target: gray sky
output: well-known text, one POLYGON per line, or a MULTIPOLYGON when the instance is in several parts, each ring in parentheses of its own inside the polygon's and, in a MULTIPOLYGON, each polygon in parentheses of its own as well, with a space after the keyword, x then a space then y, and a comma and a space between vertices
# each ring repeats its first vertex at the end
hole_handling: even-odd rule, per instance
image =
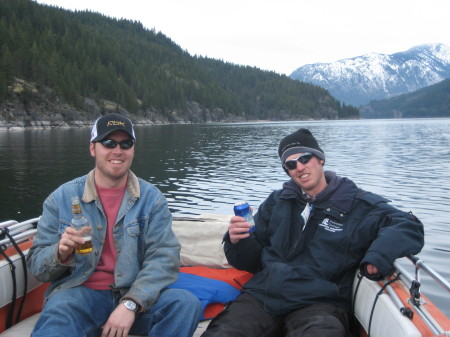
POLYGON ((146 27, 161 32, 192 55, 200 55, 242 65, 247 65, 288 75, 302 65, 320 62, 331 62, 370 53, 390 54, 408 49, 414 46, 430 43, 443 43, 450 46, 450 0, 312 0, 229 0, 223 1, 211 0, 35 0, 39 3, 53 5, 73 10, 81 10, 88 9, 111 17, 138 20, 146 27))

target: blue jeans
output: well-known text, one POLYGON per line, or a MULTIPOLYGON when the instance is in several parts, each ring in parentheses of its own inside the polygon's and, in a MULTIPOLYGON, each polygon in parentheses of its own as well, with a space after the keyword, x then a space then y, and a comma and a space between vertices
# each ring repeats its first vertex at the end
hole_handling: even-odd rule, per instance
MULTIPOLYGON (((31 336, 36 337, 96 337, 100 336, 102 328, 117 305, 120 298, 118 294, 108 290, 97 291, 83 286, 79 286, 53 294, 46 303, 31 336)), ((161 294, 157 302, 146 312, 136 314, 136 319, 129 333, 151 337, 161 336, 166 337, 191 337, 196 329, 202 313, 200 301, 190 292, 178 289, 166 289, 161 294)))

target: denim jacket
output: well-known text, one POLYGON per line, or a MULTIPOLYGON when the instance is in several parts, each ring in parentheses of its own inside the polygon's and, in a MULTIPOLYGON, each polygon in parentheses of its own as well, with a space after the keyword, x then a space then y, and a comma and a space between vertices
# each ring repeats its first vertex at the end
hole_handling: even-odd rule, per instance
MULTIPOLYGON (((28 267, 38 280, 51 283, 46 293, 46 299, 56 292, 83 284, 92 274, 99 261, 106 233, 107 220, 95 186, 94 177, 94 169, 88 175, 77 178, 60 186, 44 202, 42 215, 38 224, 38 231, 27 257, 28 267), (81 208, 92 227, 93 252, 87 255, 73 254, 70 260, 63 264, 58 258, 58 246, 61 235, 70 224, 72 216, 71 209, 71 199, 75 195, 81 199, 81 208)), ((180 245, 172 230, 172 218, 165 197, 155 186, 137 177, 130 171, 128 177, 127 187, 118 214, 113 232, 114 241, 117 257, 114 273, 114 283, 111 288, 120 292, 120 296, 132 299, 140 305, 141 311, 145 311, 156 302, 162 290, 174 282, 178 277, 180 245)))

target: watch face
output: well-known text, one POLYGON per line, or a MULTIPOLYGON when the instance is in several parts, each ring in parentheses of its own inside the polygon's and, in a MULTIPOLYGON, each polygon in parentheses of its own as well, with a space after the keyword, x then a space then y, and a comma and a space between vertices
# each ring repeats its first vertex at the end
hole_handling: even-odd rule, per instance
POLYGON ((127 309, 134 311, 136 311, 137 306, 134 302, 130 300, 127 300, 123 302, 123 303, 127 309))

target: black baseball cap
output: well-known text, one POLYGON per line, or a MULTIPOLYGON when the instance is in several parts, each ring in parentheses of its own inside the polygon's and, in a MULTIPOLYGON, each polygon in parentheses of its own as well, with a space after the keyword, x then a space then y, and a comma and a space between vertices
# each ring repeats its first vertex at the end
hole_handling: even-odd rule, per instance
POLYGON ((128 133, 133 140, 136 140, 135 134, 132 122, 124 116, 120 114, 115 113, 111 113, 103 116, 97 119, 92 128, 91 133, 91 137, 90 141, 94 142, 102 140, 110 134, 111 132, 120 130, 128 133))

